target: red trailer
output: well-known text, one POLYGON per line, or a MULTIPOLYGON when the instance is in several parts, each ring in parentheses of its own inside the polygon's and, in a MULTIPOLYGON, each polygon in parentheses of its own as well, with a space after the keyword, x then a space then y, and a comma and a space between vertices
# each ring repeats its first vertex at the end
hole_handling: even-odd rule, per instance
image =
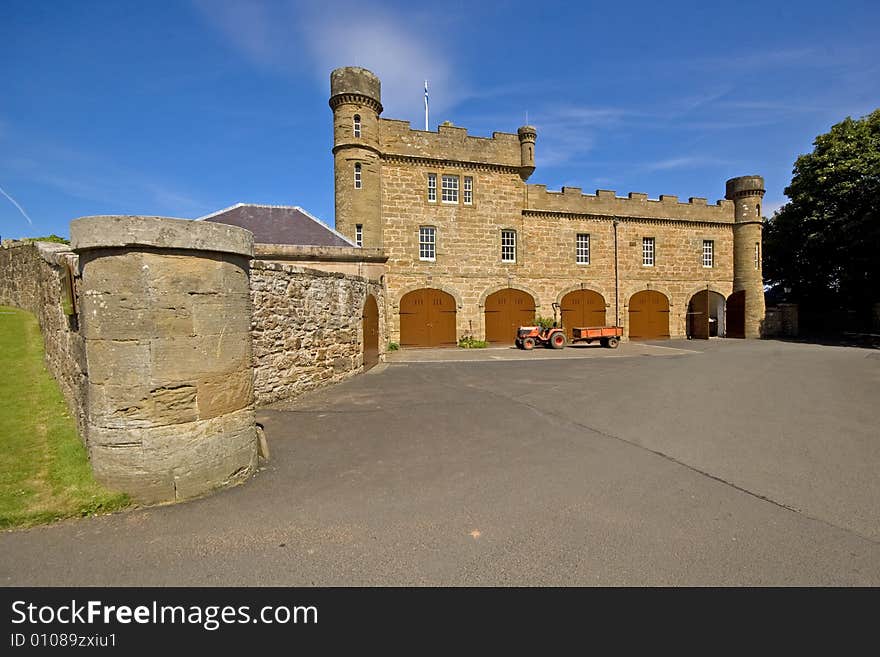
POLYGON ((590 343, 598 339, 603 347, 616 348, 618 345, 623 332, 622 327, 616 326, 606 327, 576 327, 572 328, 572 343, 581 342, 590 343))

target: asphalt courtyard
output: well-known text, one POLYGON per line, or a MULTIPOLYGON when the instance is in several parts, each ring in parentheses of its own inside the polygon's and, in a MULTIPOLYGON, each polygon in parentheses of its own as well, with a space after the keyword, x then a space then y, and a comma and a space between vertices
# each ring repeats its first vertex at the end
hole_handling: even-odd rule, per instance
POLYGON ((247 484, 196 501, 0 534, 0 584, 22 585, 880 585, 880 351, 764 341, 714 340, 540 352, 487 351, 475 357, 454 349, 433 360, 424 352, 399 352, 392 362, 347 382, 258 413, 270 439, 271 461, 247 484))

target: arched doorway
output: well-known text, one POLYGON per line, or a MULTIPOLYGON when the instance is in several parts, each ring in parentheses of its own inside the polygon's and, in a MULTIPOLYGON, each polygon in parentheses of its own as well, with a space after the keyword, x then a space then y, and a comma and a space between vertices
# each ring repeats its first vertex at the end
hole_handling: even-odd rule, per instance
POLYGON ((635 294, 629 300, 629 337, 633 340, 666 339, 670 338, 669 325, 669 303, 667 297, 661 293, 653 290, 646 290, 635 294))
POLYGON ((457 345, 456 332, 456 301, 450 294, 437 289, 427 288, 409 292, 400 300, 400 344, 404 347, 429 347, 457 345))
POLYGON ((729 296, 727 300, 727 325, 726 336, 732 338, 745 338, 745 290, 741 290, 729 296))
POLYGON ((590 290, 576 290, 567 294, 562 298, 560 306, 563 326, 568 336, 571 337, 572 327, 590 327, 606 325, 606 305, 603 295, 590 290))
POLYGON ((535 320, 535 301, 531 295, 523 291, 511 288, 505 288, 486 297, 485 308, 486 340, 490 342, 505 344, 511 344, 515 341, 518 327, 525 325, 533 325, 535 320))
POLYGON ((363 370, 367 371, 379 362, 379 327, 378 306, 375 297, 371 294, 367 294, 362 313, 363 357, 363 370))
POLYGON ((724 337, 726 333, 726 301, 724 295, 708 290, 703 290, 693 295, 689 303, 687 315, 687 334, 690 338, 699 339, 707 339, 711 337, 724 337))

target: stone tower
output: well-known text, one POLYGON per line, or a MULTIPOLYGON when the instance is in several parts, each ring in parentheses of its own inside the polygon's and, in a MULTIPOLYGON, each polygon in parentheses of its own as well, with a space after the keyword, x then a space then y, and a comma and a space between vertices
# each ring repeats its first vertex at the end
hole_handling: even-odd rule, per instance
POLYGON ((381 216, 381 162, 379 146, 379 116, 382 112, 380 79, 371 72, 359 67, 344 67, 333 70, 330 77, 331 91, 329 104, 333 112, 335 201, 335 221, 337 230, 353 241, 361 235, 363 247, 383 247, 381 216))
POLYGON ((745 290, 744 327, 745 338, 761 338, 761 329, 765 314, 765 308, 762 269, 762 218, 761 209, 762 199, 765 192, 763 177, 756 175, 733 178, 727 181, 725 197, 735 203, 734 246, 734 278, 733 287, 734 293, 745 290))
POLYGON ((535 170, 535 146, 537 134, 536 129, 532 126, 527 125, 519 128, 517 132, 520 141, 521 157, 521 162, 520 175, 523 181, 527 180, 535 170))

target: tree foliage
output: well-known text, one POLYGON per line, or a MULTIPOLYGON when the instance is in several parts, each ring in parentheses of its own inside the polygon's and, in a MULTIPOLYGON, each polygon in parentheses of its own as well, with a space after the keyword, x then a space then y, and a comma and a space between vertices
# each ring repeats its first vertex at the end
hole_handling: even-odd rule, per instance
POLYGON ((764 235, 764 270, 766 283, 792 288, 792 299, 809 304, 830 304, 867 313, 872 303, 880 300, 880 133, 880 108, 857 121, 849 117, 815 139, 813 152, 799 157, 795 163, 792 182, 784 191, 791 200, 767 222, 764 235))

